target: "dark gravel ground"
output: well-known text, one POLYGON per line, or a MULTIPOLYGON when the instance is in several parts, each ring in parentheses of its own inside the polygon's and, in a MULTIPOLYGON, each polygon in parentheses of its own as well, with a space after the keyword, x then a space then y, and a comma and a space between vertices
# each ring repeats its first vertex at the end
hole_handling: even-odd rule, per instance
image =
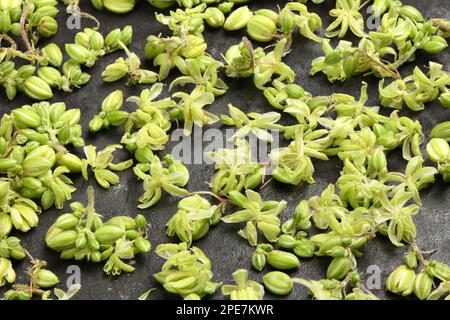
MULTIPOLYGON (((45 246, 44 237, 48 228, 63 211, 50 210, 41 215, 39 226, 28 234, 18 234, 26 248, 37 258, 48 261, 50 269, 58 273, 64 288, 70 272, 69 266, 76 265, 81 269, 81 291, 76 295, 76 299, 135 299, 151 286, 159 289, 151 295, 151 299, 175 299, 157 284, 152 275, 160 270, 163 262, 154 252, 137 257, 135 273, 114 278, 104 275, 101 264, 59 260, 58 254, 45 246)), ((94 135, 88 133, 87 125, 92 116, 97 113, 104 98, 109 92, 118 89, 124 90, 125 96, 138 95, 144 86, 124 87, 122 82, 104 84, 100 75, 105 66, 124 53, 120 52, 101 58, 90 71, 92 78, 88 85, 70 94, 56 94, 52 101, 63 101, 71 108, 81 108, 86 143, 101 147, 120 141, 122 130, 113 130, 94 135)), ((418 245, 426 250, 438 249, 433 258, 450 263, 449 212, 450 203, 448 186, 439 181, 422 192, 423 208, 415 218, 418 229, 418 245)), ((311 61, 322 54, 320 45, 301 37, 296 37, 290 54, 285 60, 297 73, 297 82, 314 95, 325 95, 338 92, 359 96, 361 81, 369 82, 370 105, 378 105, 377 79, 366 77, 353 78, 344 83, 330 84, 323 75, 308 76, 311 61)), ((239 268, 251 269, 250 256, 253 250, 246 241, 236 234, 240 226, 220 224, 211 230, 205 238, 194 244, 200 248, 211 258, 215 280, 230 283, 232 272, 239 268)), ((74 177, 77 189, 72 199, 86 201, 86 190, 88 185, 95 185, 97 211, 107 217, 118 215, 134 215, 141 211, 137 209, 138 197, 142 192, 142 183, 137 181, 131 169, 120 174, 121 184, 106 191, 97 186, 93 177, 87 182, 78 177, 74 177)), ((163 33, 168 36, 168 30, 156 21, 153 8, 144 1, 139 1, 134 12, 121 16, 93 10, 86 0, 83 10, 95 15, 102 23, 100 31, 104 34, 114 28, 132 24, 134 31, 134 40, 130 49, 143 58, 147 35, 163 33)), ((338 177, 341 166, 340 160, 333 159, 327 162, 315 161, 315 184, 288 187, 272 181, 261 193, 264 199, 287 200, 288 206, 282 215, 283 220, 290 216, 299 201, 318 194, 338 177)), ((380 237, 368 243, 363 257, 358 260, 359 269, 367 280, 372 266, 378 266, 382 274, 381 288, 373 292, 382 298, 391 299, 397 298, 384 292, 384 279, 401 261, 406 248, 395 248, 386 238, 380 237)), ((217 114, 226 113, 228 102, 240 107, 245 111, 266 112, 272 110, 261 93, 253 86, 252 81, 226 79, 230 89, 225 96, 219 98, 210 109, 217 114)), ((147 216, 150 223, 150 239, 154 248, 159 244, 174 241, 165 235, 165 224, 176 211, 177 199, 165 195, 157 205, 142 212, 147 216)), ((230 46, 239 42, 244 32, 227 32, 223 30, 207 30, 206 35, 210 53, 217 59, 230 46)), ((434 125, 449 118, 449 113, 437 102, 428 104, 426 110, 412 115, 405 111, 401 112, 420 119, 426 135, 434 125)), ((325 275, 330 258, 314 258, 302 261, 302 266, 291 275, 320 280, 325 275)), ((450 1, 431 0, 425 1, 405 1, 409 4, 415 5, 428 17, 439 17, 450 18, 450 1)), ((214 172, 212 165, 190 165, 191 180, 187 188, 191 191, 207 190, 205 182, 210 180, 214 172)), ((431 57, 420 53, 414 65, 404 66, 401 70, 402 74, 409 74, 415 65, 424 66, 430 58, 448 67, 450 60, 450 50, 431 57)), ((67 30, 65 26, 66 15, 62 12, 58 15, 60 30, 53 40, 61 44, 73 41, 76 30, 67 30)), ((2 113, 30 102, 21 94, 11 103, 0 93, 0 109, 2 113)), ((333 0, 319 6, 311 4, 310 10, 320 14, 326 27, 330 22, 328 12, 332 6, 333 0)), ((249 3, 251 8, 275 8, 285 2, 260 0, 249 3)), ((390 170, 402 168, 405 164, 398 152, 390 155, 390 170)), ((307 299, 307 290, 299 285, 287 299, 307 299)), ((27 262, 14 263, 19 276, 18 281, 23 280, 27 262)), ((251 270, 251 278, 260 280, 262 275, 251 270)), ((165 152, 170 152, 176 142, 169 142, 165 152)), ((223 299, 219 289, 212 299, 223 299)), ((151 68, 150 63, 146 60, 144 67, 151 68)), ((221 124, 212 126, 223 131, 221 124)), ((83 27, 89 26, 89 21, 83 21, 83 27)), ((277 298, 267 293, 266 298, 277 298)), ((133 106, 129 104, 125 108, 131 110, 133 106)))

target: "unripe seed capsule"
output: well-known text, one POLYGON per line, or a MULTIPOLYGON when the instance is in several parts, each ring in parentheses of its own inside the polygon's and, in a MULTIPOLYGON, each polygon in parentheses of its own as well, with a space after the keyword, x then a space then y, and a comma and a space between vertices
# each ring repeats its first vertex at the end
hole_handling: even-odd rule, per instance
POLYGON ((232 12, 227 18, 223 26, 225 30, 234 31, 234 30, 238 30, 244 28, 249 20, 253 15, 252 11, 247 7, 249 6, 243 6, 232 12))
POLYGON ((44 288, 49 288, 54 286, 60 282, 58 278, 54 273, 49 270, 45 269, 39 269, 36 274, 36 279, 34 283, 36 285, 39 287, 44 288))
POLYGON ((286 252, 278 250, 273 250, 267 254, 267 262, 272 266, 275 268, 283 270, 287 270, 297 268, 300 266, 300 262, 298 258, 293 254, 289 252, 286 252))
POLYGON ((270 272, 263 276, 263 281, 265 288, 274 294, 279 295, 287 295, 292 291, 293 287, 293 283, 290 277, 286 274, 282 272, 278 271, 273 271, 275 272, 270 272))

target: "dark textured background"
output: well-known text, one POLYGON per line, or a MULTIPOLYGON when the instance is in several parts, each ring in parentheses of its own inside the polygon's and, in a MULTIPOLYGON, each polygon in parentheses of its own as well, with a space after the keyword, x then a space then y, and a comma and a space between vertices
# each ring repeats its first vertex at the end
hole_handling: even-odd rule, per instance
MULTIPOLYGON (((135 299, 150 287, 159 288, 149 297, 153 299, 172 299, 176 297, 165 292, 151 275, 159 271, 163 262, 154 252, 137 256, 135 273, 112 278, 102 272, 103 264, 59 260, 58 254, 45 246, 44 239, 46 231, 56 218, 65 211, 50 210, 41 214, 39 226, 27 234, 18 234, 26 248, 37 258, 48 261, 50 269, 57 273, 65 287, 67 266, 75 264, 81 268, 81 291, 77 294, 76 299, 135 299)), ((157 205, 144 211, 137 209, 138 197, 142 192, 142 182, 137 181, 131 169, 120 174, 121 184, 106 191, 97 186, 92 176, 87 183, 78 176, 74 178, 77 189, 72 199, 86 202, 86 190, 88 185, 95 185, 97 211, 107 217, 118 215, 134 215, 139 212, 146 215, 150 224, 149 237, 154 249, 158 244, 174 241, 165 235, 165 225, 175 211, 178 200, 165 194, 157 205)), ((104 84, 100 75, 105 66, 124 53, 120 52, 102 58, 88 72, 93 75, 88 85, 69 94, 56 93, 52 101, 65 101, 69 108, 81 108, 85 141, 100 148, 113 143, 119 143, 122 130, 105 131, 96 135, 89 134, 87 127, 88 121, 99 111, 102 100, 112 90, 123 89, 126 97, 139 94, 143 86, 126 88, 121 81, 111 84, 104 84)), ((437 183, 422 192, 423 208, 415 218, 418 229, 418 245, 425 250, 438 249, 433 258, 450 263, 449 212, 449 188, 439 179, 437 183)), ((253 250, 244 239, 237 235, 240 225, 219 224, 211 229, 206 237, 194 243, 210 257, 215 280, 230 284, 232 272, 239 268, 251 269, 250 256, 253 250)), ((297 82, 314 95, 327 95, 337 91, 359 96, 361 81, 367 81, 370 85, 369 93, 371 105, 378 105, 377 79, 358 77, 343 83, 330 84, 323 75, 309 76, 310 63, 316 57, 322 55, 320 44, 296 35, 291 53, 285 60, 297 73, 297 82)), ((131 24, 135 32, 131 49, 143 59, 146 37, 151 34, 169 35, 168 28, 157 23, 154 17, 154 8, 144 1, 139 1, 133 12, 119 17, 111 13, 93 11, 88 1, 83 1, 83 10, 94 14, 102 23, 100 30, 104 35, 113 28, 131 24)), ((299 201, 318 194, 330 183, 336 182, 342 164, 337 158, 327 162, 315 161, 315 184, 289 187, 272 181, 261 193, 265 199, 287 200, 289 206, 282 214, 283 222, 291 214, 299 201)), ((358 260, 358 267, 366 278, 368 266, 375 264, 381 268, 383 278, 381 290, 373 290, 380 297, 388 299, 397 298, 384 292, 384 281, 388 273, 401 263, 405 248, 395 248, 386 238, 380 237, 370 242, 365 250, 365 255, 358 260)), ((267 112, 272 110, 260 91, 256 90, 251 81, 226 79, 230 89, 226 95, 220 98, 208 109, 217 114, 226 113, 228 102, 240 107, 245 111, 267 112)), ((207 29, 206 36, 210 53, 217 59, 230 46, 239 42, 245 31, 231 32, 207 29)), ((427 134, 435 124, 449 119, 449 111, 443 108, 437 101, 427 105, 426 110, 412 115, 419 118, 427 134)), ((324 278, 330 258, 315 258, 303 261, 300 268, 290 274, 312 279, 324 278)), ((403 1, 415 5, 428 17, 439 17, 450 18, 450 1, 434 0, 422 1, 403 1)), ((190 165, 191 179, 187 189, 191 191, 207 190, 205 182, 210 180, 214 172, 212 166, 190 165)), ((62 10, 58 17, 60 31, 52 41, 63 43, 73 42, 76 30, 68 31, 65 26, 66 15, 62 10)), ((450 52, 447 50, 441 54, 429 56, 419 52, 415 65, 424 66, 430 58, 448 67, 450 52)), ((21 93, 13 102, 9 102, 2 91, 0 95, 1 114, 29 102, 21 93)), ((328 13, 335 1, 327 1, 321 5, 309 5, 310 10, 320 14, 326 27, 331 22, 328 13)), ((250 2, 250 8, 275 8, 286 1, 258 1, 250 2)), ((390 155, 390 170, 402 169, 405 163, 397 151, 390 155)), ((307 289, 297 286, 288 299, 307 299, 307 289)), ((24 280, 24 270, 29 264, 24 261, 14 264, 20 280, 24 280)), ((401 69, 402 74, 410 74, 413 64, 401 69)), ((250 278, 260 280, 262 275, 252 271, 250 278)), ((89 21, 83 19, 83 27, 91 26, 89 21)), ((170 152, 174 143, 169 143, 165 152, 170 152)), ((212 298, 221 299, 220 289, 212 298)), ((145 61, 143 67, 151 68, 150 62, 145 61)), ((127 103, 126 110, 132 110, 134 106, 127 103)), ((224 129, 219 123, 213 127, 224 129)), ((265 298, 275 298, 267 293, 265 298)), ((403 115, 410 114, 402 110, 403 115)), ((126 151, 121 155, 126 158, 126 151)))

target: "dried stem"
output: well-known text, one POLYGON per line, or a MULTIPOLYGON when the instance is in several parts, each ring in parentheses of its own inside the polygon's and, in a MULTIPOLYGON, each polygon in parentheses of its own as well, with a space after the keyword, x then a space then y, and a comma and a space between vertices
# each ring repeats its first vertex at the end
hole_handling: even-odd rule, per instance
POLYGON ((75 16, 79 16, 94 21, 97 25, 91 29, 98 30, 100 26, 100 23, 98 19, 94 16, 88 13, 80 11, 79 2, 78 0, 74 0, 67 6, 66 11, 67 13, 72 15, 75 16))
POLYGON ((449 31, 450 31, 450 26, 441 19, 435 19, 437 18, 433 19, 432 18, 432 23, 440 29, 442 30, 449 31))
POLYGON ((27 51, 31 51, 33 50, 28 38, 27 33, 25 29, 25 25, 26 19, 31 8, 31 3, 28 3, 23 10, 22 14, 20 18, 20 29, 21 37, 26 47, 27 51))

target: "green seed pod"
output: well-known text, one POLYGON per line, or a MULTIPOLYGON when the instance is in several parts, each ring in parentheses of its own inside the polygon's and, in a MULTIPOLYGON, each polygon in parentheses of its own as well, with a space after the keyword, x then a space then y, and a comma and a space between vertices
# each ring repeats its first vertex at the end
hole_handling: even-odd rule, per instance
POLYGON ((12 236, 5 239, 4 239, 7 246, 7 247, 12 248, 22 247, 20 245, 20 239, 16 237, 12 236))
POLYGON ((115 28, 117 29, 113 29, 106 37, 105 40, 105 44, 107 47, 111 47, 113 48, 117 47, 121 36, 121 31, 119 28, 115 28))
POLYGON ((4 85, 5 89, 6 95, 9 100, 13 100, 17 94, 17 88, 15 86, 7 84, 4 85))
POLYGON ((193 225, 192 232, 192 239, 194 240, 198 240, 204 237, 208 232, 210 227, 210 223, 209 221, 205 219, 205 220, 196 221, 193 225))
MULTIPOLYGON (((40 143, 38 141, 34 141, 30 140, 25 144, 24 149, 26 153, 29 153, 34 150, 40 146, 40 143)), ((47 141, 46 139, 45 141, 47 141)), ((39 141, 39 138, 38 139, 39 141)))
POLYGON ((432 161, 436 163, 444 163, 448 160, 450 153, 450 148, 448 142, 443 139, 436 138, 432 138, 426 147, 426 151, 428 155, 431 160, 432 161))
POLYGON ((106 68, 102 73, 103 80, 106 82, 113 82, 118 81, 118 80, 123 78, 126 74, 128 74, 129 70, 128 66, 123 62, 116 62, 118 63, 109 64, 106 68))
POLYGON ((32 76, 25 80, 23 89, 26 94, 30 97, 36 100, 47 100, 53 97, 52 89, 50 87, 46 82, 38 77, 34 76, 32 76))
POLYGON ((288 234, 292 234, 296 232, 294 224, 293 219, 288 219, 282 224, 281 229, 282 233, 288 234))
POLYGON ((18 108, 20 109, 15 109, 11 112, 12 118, 16 126, 20 127, 18 128, 23 128, 27 127, 31 128, 35 128, 41 125, 41 118, 38 113, 37 113, 32 110, 23 108, 18 108))
POLYGON ((57 219, 54 224, 55 227, 58 228, 62 230, 66 230, 71 229, 77 225, 78 225, 79 221, 79 220, 75 215, 68 213, 66 213, 57 218, 57 219))
POLYGON ((16 167, 17 166, 17 162, 15 159, 7 158, 3 158, 5 159, 0 159, 0 171, 5 171, 10 170, 16 167))
MULTIPOLYGON (((87 49, 89 49, 89 34, 86 32, 80 32, 76 34, 74 40, 75 44, 79 45, 87 49)), ((89 29, 84 29, 87 30, 91 30, 89 29)))
POLYGON ((409 252, 405 254, 404 258, 405 264, 408 268, 412 269, 416 269, 417 267, 417 257, 414 251, 409 251, 409 252))
POLYGON ((146 148, 136 150, 134 154, 135 157, 137 161, 138 161, 141 163, 150 163, 153 161, 154 157, 154 155, 152 151, 149 147, 144 147, 146 148))
POLYGON ((22 165, 23 167, 23 171, 24 175, 29 176, 39 176, 45 173, 50 169, 51 169, 54 164, 56 160, 56 155, 53 149, 46 145, 44 146, 40 146, 36 148, 30 152, 28 154, 23 161, 22 165))
POLYGON ((146 229, 147 225, 147 220, 143 215, 139 214, 135 217, 135 222, 137 227, 141 229, 146 229))
POLYGON ((57 156, 57 160, 58 164, 62 165, 69 169, 71 173, 81 172, 82 167, 82 163, 81 159, 77 156, 73 154, 67 152, 65 153, 59 153, 57 156))
POLYGON ((358 284, 359 286, 361 279, 361 274, 355 271, 351 273, 350 284, 353 287, 358 287, 358 284))
POLYGON ((4 10, 0 10, 0 32, 6 34, 10 31, 11 27, 11 19, 8 11, 4 10))
POLYGON ((44 16, 39 22, 38 27, 37 25, 37 30, 42 36, 46 37, 50 37, 56 34, 58 29, 58 24, 56 20, 52 17, 48 16, 44 16))
POLYGON ((141 237, 138 238, 133 241, 134 246, 140 251, 140 252, 145 253, 149 252, 151 249, 151 243, 147 240, 141 237))
POLYGON ((205 10, 205 16, 206 16, 205 20, 208 25, 213 28, 218 28, 222 27, 225 21, 225 17, 223 12, 219 9, 215 7, 210 7, 205 10))
POLYGON ((109 11, 110 11, 117 14, 123 14, 129 12, 133 10, 136 2, 136 0, 103 0, 103 7, 109 11))
POLYGON ((146 59, 153 59, 161 54, 164 50, 165 46, 158 41, 160 41, 158 37, 152 35, 147 38, 147 42, 145 48, 145 53, 146 59))
POLYGON ((60 71, 52 67, 40 67, 37 74, 39 78, 46 82, 50 87, 58 86, 61 82, 61 76, 60 71))
POLYGON ((74 254, 74 259, 80 261, 86 259, 88 254, 88 250, 85 248, 77 248, 77 249, 74 254))
POLYGON ((46 210, 53 206, 53 205, 55 202, 55 195, 53 191, 49 189, 42 194, 41 199, 41 204, 44 210, 46 210))
POLYGON ((22 163, 25 157, 25 151, 23 147, 19 146, 15 146, 12 151, 10 155, 10 159, 11 158, 15 160, 19 163, 22 163))
POLYGON ((196 36, 190 35, 189 35, 187 39, 187 45, 181 48, 180 51, 180 55, 185 58, 194 58, 198 57, 204 53, 207 47, 207 45, 204 39, 196 36))
POLYGON ((311 99, 307 102, 308 106, 309 107, 311 111, 313 111, 319 107, 326 106, 328 103, 328 97, 319 96, 311 99))
POLYGON ((18 260, 23 260, 26 256, 26 254, 24 250, 21 246, 14 248, 10 250, 9 254, 13 259, 18 260))
POLYGON ((66 111, 66 105, 63 101, 58 103, 54 103, 50 105, 50 114, 51 120, 55 122, 60 121, 71 126, 75 126, 79 122, 81 115, 80 109, 71 109, 66 111))
POLYGON ((105 42, 105 41, 101 33, 94 31, 89 36, 89 47, 94 50, 99 50, 103 49, 105 42))
POLYGON ((133 32, 132 26, 128 25, 124 27, 121 32, 120 40, 124 45, 128 46, 132 42, 133 32))
POLYGON ((101 260, 101 253, 98 251, 92 251, 89 253, 88 260, 95 262, 100 262, 101 260))
POLYGON ((335 246, 331 249, 327 251, 329 251, 329 255, 334 258, 342 257, 346 257, 348 253, 348 252, 344 247, 340 246, 335 246))
POLYGON ((99 131, 102 129, 103 125, 103 118, 100 117, 96 115, 96 116, 93 117, 89 123, 89 130, 94 133, 99 131))
POLYGON ((278 167, 273 171, 272 175, 275 179, 283 183, 287 184, 291 184, 292 182, 292 177, 290 173, 288 172, 286 168, 278 167))
POLYGON ((334 51, 329 52, 325 57, 324 63, 328 65, 333 65, 339 63, 341 60, 341 53, 338 51, 334 50, 334 51))
POLYGON ((261 211, 268 211, 277 208, 280 204, 280 202, 272 200, 268 200, 270 201, 265 201, 263 202, 261 207, 261 211))
POLYGON ((4 137, 0 137, 0 155, 2 155, 6 152, 8 147, 8 143, 4 137))
POLYGON ((413 291, 417 298, 421 300, 425 300, 430 294, 432 290, 433 284, 433 278, 429 276, 426 272, 420 272, 420 273, 416 275, 416 277, 414 281, 414 286, 413 291))
POLYGON ((80 64, 86 64, 89 59, 90 55, 90 51, 86 48, 78 44, 72 43, 68 43, 70 44, 65 44, 65 48, 66 52, 71 59, 76 62, 80 64))
POLYGON ((401 265, 394 270, 388 277, 386 281, 386 289, 394 293, 400 294, 404 296, 410 295, 413 291, 415 278, 416 276, 413 270, 409 269, 406 265, 401 265))
POLYGON ((74 248, 63 250, 62 250, 60 254, 60 258, 64 260, 73 259, 76 251, 77 251, 77 248, 75 246, 74 248))
POLYGON ((84 210, 84 205, 82 203, 77 201, 78 202, 72 202, 69 206, 75 214, 79 214, 83 212, 84 210))
POLYGON ((125 123, 128 118, 129 114, 127 112, 123 111, 113 111, 107 115, 107 120, 111 126, 120 126, 125 123))
POLYGON ((78 249, 82 249, 86 248, 87 244, 87 239, 85 234, 83 233, 79 233, 75 243, 75 247, 78 249))
MULTIPOLYGON (((19 21, 21 16, 22 16, 22 9, 20 5, 16 6, 15 6, 9 9, 9 14, 12 22, 17 22, 19 21)), ((20 0, 16 0, 17 4, 20 0)))
POLYGON ((297 225, 302 221, 310 218, 312 214, 311 209, 307 201, 306 200, 302 200, 297 206, 294 213, 294 224, 297 225))
POLYGON ((47 16, 52 17, 56 17, 57 13, 58 15, 59 9, 54 5, 45 5, 39 7, 30 15, 29 19, 32 24, 37 25, 42 18, 47 16))
POLYGON ((327 270, 327 279, 335 279, 339 280, 344 278, 350 271, 352 268, 352 263, 350 259, 346 257, 337 257, 332 260, 327 270))
POLYGON ((94 250, 99 250, 100 248, 100 244, 96 239, 88 235, 87 240, 87 244, 89 248, 89 249, 94 250))
POLYGON ((298 258, 293 254, 292 253, 278 250, 273 250, 267 254, 267 262, 272 266, 275 268, 282 270, 287 270, 297 268, 300 266, 300 262, 298 258))
POLYGON ((234 190, 230 192, 229 192, 228 196, 231 201, 236 205, 240 207, 243 207, 244 203, 246 203, 248 200, 243 194, 238 191, 234 191, 234 190))
POLYGON ((298 99, 302 98, 305 94, 305 90, 300 85, 296 84, 289 84, 285 86, 285 90, 289 97, 294 99, 298 99))
POLYGON ((377 148, 371 156, 370 155, 369 162, 369 169, 379 174, 380 175, 387 173, 387 161, 386 156, 382 148, 377 148))
POLYGON ((429 260, 428 266, 425 271, 431 276, 436 277, 442 281, 450 281, 450 266, 444 263, 438 262, 434 260, 429 260))
POLYGON ((342 238, 341 242, 343 247, 350 247, 348 246, 352 245, 353 241, 351 238, 345 237, 343 238, 342 238))
POLYGON ((122 229, 116 226, 112 225, 105 225, 98 228, 95 232, 95 237, 97 241, 101 244, 105 244, 108 245, 112 244, 116 241, 121 238, 125 235, 125 231, 122 229))
POLYGON ((367 237, 359 237, 353 241, 351 245, 352 249, 358 249, 363 247, 367 243, 368 239, 367 237))
POLYGON ((26 176, 36 177, 41 175, 45 173, 52 168, 55 162, 56 154, 55 156, 54 150, 47 146, 41 146, 36 148, 27 155, 22 164, 23 170, 23 174, 26 176))
POLYGON ((99 10, 103 10, 103 1, 105 0, 91 0, 91 4, 93 5, 95 9, 99 10))
POLYGON ((4 74, 2 75, 7 75, 14 71, 15 65, 15 63, 11 61, 6 61, 2 63, 0 63, 0 73, 4 74))
POLYGON ((372 13, 377 17, 381 16, 384 12, 389 9, 389 5, 390 3, 386 0, 374 0, 374 3, 372 9, 372 13))
POLYGON ((124 228, 126 230, 134 230, 136 227, 135 221, 133 218, 126 216, 117 216, 112 218, 105 223, 105 225, 112 225, 116 226, 120 228, 124 228))
POLYGON ((228 1, 226 1, 219 4, 218 7, 224 14, 228 13, 232 10, 234 6, 234 2, 228 1))
POLYGON ((13 226, 12 223, 10 216, 5 212, 4 212, 0 214, 0 236, 4 236, 8 235, 11 231, 13 226))
POLYGON ((261 9, 256 11, 255 10, 255 15, 260 15, 266 17, 270 19, 275 23, 278 23, 279 19, 278 18, 279 14, 273 10, 269 9, 261 9))
POLYGON ((129 230, 127 231, 126 232, 126 238, 129 240, 134 240, 138 238, 139 237, 139 233, 135 230, 129 230))
MULTIPOLYGON (((291 11, 289 10, 282 10, 279 15, 279 24, 281 25, 281 30, 283 34, 288 35, 292 34, 293 33, 296 26, 295 22, 295 18, 291 11)), ((277 20, 273 20, 276 24, 278 19, 277 20)))
POLYGON ((173 5, 176 2, 173 0, 148 0, 149 3, 153 6, 159 9, 166 9, 173 5))
POLYGON ((291 235, 287 234, 283 234, 279 237, 278 241, 278 245, 282 248, 290 249, 294 248, 297 242, 297 240, 291 235))
POLYGON ((57 3, 57 1, 55 0, 33 0, 33 4, 37 7, 51 6, 55 6, 57 3))
POLYGON ((444 37, 438 36, 434 36, 430 38, 430 40, 425 43, 423 47, 424 50, 431 54, 438 53, 442 51, 448 47, 448 44, 444 37))
POLYGON ((103 100, 101 109, 106 112, 110 112, 119 110, 122 107, 123 103, 123 92, 120 90, 116 90, 112 92, 103 100))
POLYGON ((399 12, 400 16, 406 19, 409 19, 415 22, 422 22, 424 19, 422 15, 419 10, 412 6, 408 5, 404 5, 399 8, 399 12))
POLYGON ((36 69, 34 66, 30 65, 26 65, 21 67, 17 70, 17 77, 22 79, 26 79, 33 75, 36 69))
POLYGON ((36 273, 36 277, 34 283, 36 285, 39 287, 44 288, 49 288, 54 286, 60 282, 58 278, 54 273, 49 270, 45 269, 39 269, 36 273))
POLYGON ((57 251, 68 249, 72 248, 74 246, 78 236, 77 232, 76 232, 72 230, 65 230, 53 236, 48 239, 46 239, 47 246, 57 251))
POLYGON ((346 76, 349 78, 354 75, 356 73, 360 63, 360 59, 359 59, 358 55, 355 54, 344 59, 343 64, 343 68, 346 76))
POLYGON ((277 31, 277 27, 275 23, 269 18, 265 16, 261 15, 254 15, 248 20, 247 25, 247 32, 251 38, 257 41, 264 42, 268 42, 272 40, 277 31))
POLYGON ((95 216, 94 218, 94 222, 92 224, 92 231, 96 230, 102 226, 103 224, 102 218, 98 217, 100 216, 95 216))
POLYGON ((314 255, 315 251, 315 246, 313 242, 307 239, 300 239, 302 240, 297 240, 297 242, 294 248, 293 249, 294 253, 299 257, 304 258, 310 258, 314 255))
MULTIPOLYGON (((0 181, 0 201, 3 201, 8 195, 10 191, 10 182, 8 181, 0 181)), ((3 158, 2 160, 4 160, 3 158)))
POLYGON ((247 7, 249 6, 244 6, 237 9, 230 14, 225 21, 225 22, 223 26, 225 30, 234 31, 234 30, 238 30, 244 28, 249 20, 253 15, 252 11, 247 7))
POLYGON ((282 272, 278 271, 270 272, 263 276, 263 281, 265 288, 274 294, 279 295, 288 295, 292 291, 293 287, 293 283, 290 277, 286 274, 282 272))
POLYGON ((439 100, 443 106, 447 107, 445 108, 450 108, 450 92, 445 92, 440 95, 439 100))
POLYGON ((263 270, 266 264, 267 260, 266 254, 263 252, 259 250, 254 250, 256 251, 252 254, 251 261, 253 266, 256 270, 261 271, 263 270))

